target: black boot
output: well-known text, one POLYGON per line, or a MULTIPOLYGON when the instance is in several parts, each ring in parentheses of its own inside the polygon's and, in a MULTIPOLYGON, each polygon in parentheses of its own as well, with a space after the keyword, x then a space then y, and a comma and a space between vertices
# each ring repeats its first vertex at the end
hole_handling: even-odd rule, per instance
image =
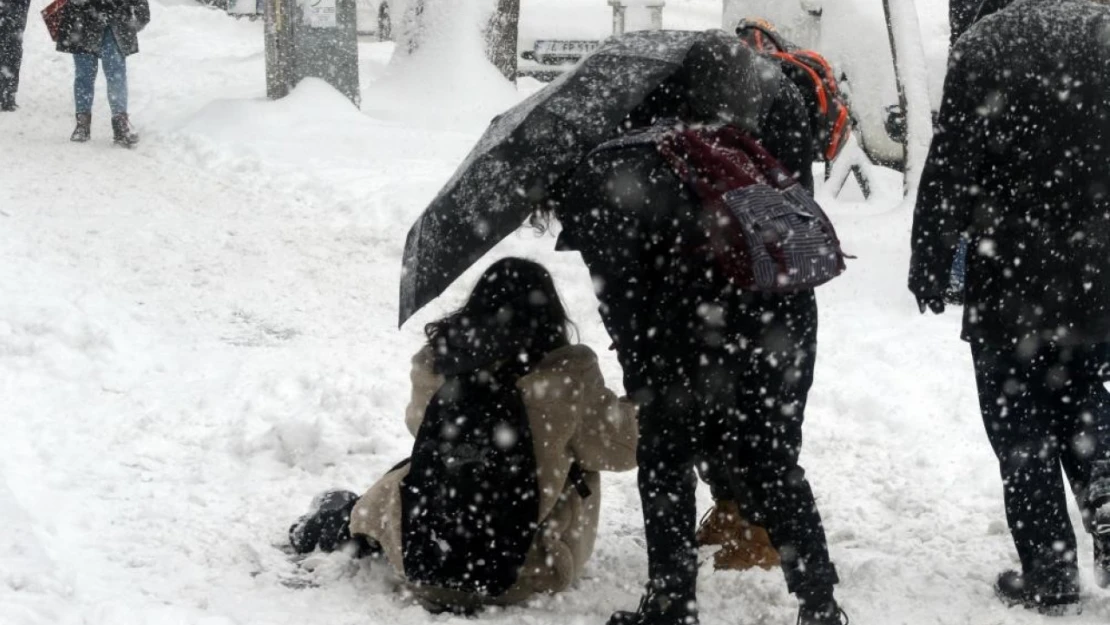
POLYGON ((797 622, 798 625, 848 625, 849 621, 848 617, 838 605, 833 596, 832 588, 828 588, 817 591, 799 591, 797 594, 800 604, 797 622))
POLYGON ((698 616, 695 598, 692 593, 672 593, 653 589, 649 583, 648 590, 641 600, 637 612, 619 611, 613 614, 608 621, 606 625, 698 625, 698 616))
POLYGON ((1009 607, 1019 606, 1048 615, 1066 615, 1079 605, 1079 591, 1077 583, 1073 580, 1054 583, 1037 584, 1031 583, 1020 573, 1011 570, 1003 573, 998 577, 994 588, 996 596, 1009 607))
POLYGON ((336 490, 324 492, 313 499, 309 513, 299 518, 297 522, 290 527, 289 534, 290 542, 294 550, 300 554, 310 553, 318 547, 321 551, 331 552, 352 538, 348 526, 351 512, 359 498, 354 492, 336 490))
POLYGON ((91 133, 91 114, 87 113, 78 113, 76 116, 77 124, 71 136, 71 141, 76 142, 86 142, 90 139, 91 133))
POLYGON ((114 143, 120 146, 129 148, 135 145, 139 142, 139 136, 134 132, 130 125, 128 116, 125 112, 113 116, 111 120, 114 137, 114 143))
POLYGON ((1092 538, 1094 545, 1094 564, 1095 580, 1099 587, 1104 588, 1110 587, 1110 498, 1095 509, 1092 538))

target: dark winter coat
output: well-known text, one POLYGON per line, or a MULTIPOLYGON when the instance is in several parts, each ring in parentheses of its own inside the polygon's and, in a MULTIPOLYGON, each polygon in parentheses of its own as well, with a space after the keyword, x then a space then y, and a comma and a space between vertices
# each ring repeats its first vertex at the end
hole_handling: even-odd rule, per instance
POLYGON ((1032 339, 1064 345, 1110 341, 1110 5, 1089 0, 1017 0, 1008 7, 980 20, 963 35, 952 51, 937 128, 923 175, 913 223, 909 289, 920 298, 940 298, 949 282, 950 267, 961 233, 970 237, 963 338, 999 345, 1032 339))
MULTIPOLYGON (((590 184, 581 181, 597 178, 586 161, 555 206, 555 215, 563 226, 558 243, 559 250, 579 250, 595 281, 601 303, 601 317, 612 339, 625 374, 625 388, 631 392, 643 386, 646 372, 640 370, 645 359, 636 343, 649 340, 644 329, 651 327, 666 327, 680 334, 695 322, 691 319, 674 315, 696 315, 687 305, 666 306, 659 301, 659 292, 671 292, 682 298, 694 295, 695 283, 705 282, 690 276, 687 283, 676 284, 682 277, 669 276, 646 246, 666 250, 669 246, 663 239, 682 238, 696 233, 663 232, 679 213, 700 210, 692 193, 672 194, 674 202, 665 202, 647 187, 643 193, 656 201, 644 203, 653 214, 610 213, 588 207, 610 205, 601 195, 615 192, 610 189, 582 189, 590 184)), ((809 115, 799 90, 774 64, 767 63, 763 70, 777 74, 778 91, 771 93, 757 133, 763 144, 797 175, 807 189, 812 189, 812 134, 809 115)), ((667 168, 667 180, 657 180, 653 168, 659 159, 645 159, 629 166, 625 177, 631 180, 647 179, 646 185, 666 184, 675 179, 667 168)), ((651 118, 671 116, 673 108, 666 102, 656 105, 659 111, 642 111, 635 122, 650 123, 651 118)), ((707 296, 716 297, 722 285, 702 283, 700 287, 714 291, 707 296)), ((678 336, 674 340, 682 344, 687 337, 678 336)), ((695 219, 679 219, 686 223, 696 223, 695 219)), ((655 336, 650 342, 660 343, 655 336)))
POLYGON ((151 21, 148 0, 69 0, 61 19, 56 49, 60 52, 77 54, 82 53, 99 55, 105 28, 111 28, 119 49, 125 57, 139 52, 138 33, 151 21))
MULTIPOLYGON (((522 601, 536 593, 561 592, 579 578, 594 547, 598 527, 601 493, 599 471, 626 471, 636 467, 637 418, 635 405, 619 398, 606 387, 595 353, 586 346, 576 345, 556 349, 517 382, 532 431, 538 472, 540 528, 515 586, 493 601, 506 604, 522 601), (584 500, 567 478, 573 462, 582 467, 592 495, 584 500)), ((359 501, 351 513, 351 534, 371 536, 382 546, 387 560, 403 575, 401 481, 408 475, 409 464, 385 474, 359 501)), ((431 348, 425 347, 412 358, 412 392, 404 420, 413 437, 417 435, 428 405, 445 380, 436 370, 431 348)), ((423 598, 440 603, 466 604, 477 599, 459 593, 427 586, 412 589, 423 598)))

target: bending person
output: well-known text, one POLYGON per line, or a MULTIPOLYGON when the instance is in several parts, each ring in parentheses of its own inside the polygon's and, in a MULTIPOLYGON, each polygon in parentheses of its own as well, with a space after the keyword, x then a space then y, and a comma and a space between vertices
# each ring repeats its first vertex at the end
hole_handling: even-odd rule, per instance
MULTIPOLYGON (((780 294, 739 291, 687 251, 686 241, 698 241, 698 231, 682 231, 680 224, 696 224, 697 201, 653 146, 636 146, 590 156, 566 182, 563 194, 548 205, 563 226, 558 248, 579 251, 593 278, 604 321, 624 370, 625 389, 640 404, 639 485, 644 514, 650 581, 638 611, 614 613, 609 625, 695 625, 698 621, 696 594, 697 561, 694 463, 713 457, 733 495, 751 493, 753 520, 765 527, 780 555, 788 588, 800 600, 799 622, 803 625, 840 625, 845 619, 833 595, 838 581, 813 493, 798 461, 805 408, 816 356, 817 303, 812 290, 780 294)), ((723 55, 764 79, 766 99, 750 101, 762 143, 811 189, 812 132, 808 112, 796 86, 774 65, 741 46, 723 55)), ((699 75, 688 82, 665 85, 627 120, 631 130, 671 117, 690 123, 718 121, 720 106, 699 96, 699 75)))

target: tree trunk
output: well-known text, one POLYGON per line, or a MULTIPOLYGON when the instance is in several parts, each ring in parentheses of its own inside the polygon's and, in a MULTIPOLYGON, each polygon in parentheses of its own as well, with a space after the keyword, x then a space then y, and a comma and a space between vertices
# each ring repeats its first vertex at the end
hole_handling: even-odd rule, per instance
POLYGON ((486 53, 491 62, 506 78, 515 83, 518 69, 517 53, 520 10, 520 0, 498 0, 496 10, 491 18, 486 30, 486 53))

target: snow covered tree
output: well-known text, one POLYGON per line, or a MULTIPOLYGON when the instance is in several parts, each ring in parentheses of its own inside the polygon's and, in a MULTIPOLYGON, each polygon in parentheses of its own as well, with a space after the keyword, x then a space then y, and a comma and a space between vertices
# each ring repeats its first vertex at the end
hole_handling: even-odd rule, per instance
POLYGON ((482 38, 486 57, 506 78, 515 82, 517 66, 517 50, 520 0, 484 0, 474 3, 451 0, 415 0, 407 5, 401 21, 394 59, 412 56, 436 43, 443 43, 447 40, 467 41, 471 38, 460 30, 471 29, 482 38))

